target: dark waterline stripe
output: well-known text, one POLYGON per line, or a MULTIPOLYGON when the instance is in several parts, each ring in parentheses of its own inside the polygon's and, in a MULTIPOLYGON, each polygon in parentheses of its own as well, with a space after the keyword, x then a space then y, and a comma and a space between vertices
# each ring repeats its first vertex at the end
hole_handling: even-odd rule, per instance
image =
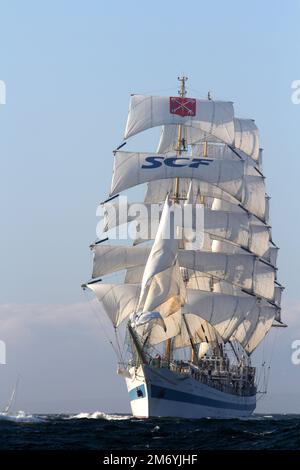
POLYGON ((171 389, 154 385, 151 385, 151 397, 154 398, 173 401, 190 403, 191 404, 196 404, 209 407, 217 408, 241 410, 254 410, 256 404, 243 404, 226 402, 213 399, 184 392, 178 391, 171 389))

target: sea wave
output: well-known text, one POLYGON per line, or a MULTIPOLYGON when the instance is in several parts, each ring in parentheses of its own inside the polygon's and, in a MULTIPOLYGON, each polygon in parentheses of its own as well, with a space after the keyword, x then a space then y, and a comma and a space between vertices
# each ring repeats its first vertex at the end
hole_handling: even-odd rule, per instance
POLYGON ((31 414, 26 414, 25 412, 21 410, 14 414, 8 413, 10 414, 4 413, 0 413, 0 420, 6 421, 10 421, 20 423, 40 423, 46 420, 42 418, 31 414))
POLYGON ((77 414, 73 415, 71 415, 66 419, 97 419, 109 421, 115 421, 128 420, 133 418, 132 415, 112 414, 107 413, 99 411, 94 411, 96 412, 81 412, 77 414))
POLYGON ((102 411, 86 412, 59 414, 32 414, 21 412, 13 414, 0 414, 0 433, 5 434, 5 439, 0 440, 0 449, 49 449, 134 450, 153 449, 166 450, 215 450, 230 449, 234 450, 261 449, 300 449, 300 415, 294 415, 260 415, 256 415, 247 419, 233 419, 219 420, 215 419, 189 420, 174 418, 151 418, 147 420, 134 418, 130 415, 115 413, 106 413, 102 411), (138 433, 139 439, 135 439, 138 433))

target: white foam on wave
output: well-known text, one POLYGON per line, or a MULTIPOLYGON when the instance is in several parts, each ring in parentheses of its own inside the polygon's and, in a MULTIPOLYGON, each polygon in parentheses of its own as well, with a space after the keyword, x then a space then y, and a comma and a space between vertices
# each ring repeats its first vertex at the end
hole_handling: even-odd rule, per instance
POLYGON ((267 419, 273 419, 273 416, 271 415, 260 415, 255 414, 245 417, 238 417, 237 419, 241 421, 263 421, 267 419))
POLYGON ((70 416, 66 419, 101 419, 109 421, 115 421, 132 419, 132 415, 131 415, 110 414, 99 411, 89 413, 87 412, 82 412, 75 415, 70 416))
POLYGON ((20 423, 37 423, 45 421, 40 417, 29 414, 27 414, 23 411, 19 411, 15 414, 12 414, 0 413, 0 420, 10 421, 20 423))

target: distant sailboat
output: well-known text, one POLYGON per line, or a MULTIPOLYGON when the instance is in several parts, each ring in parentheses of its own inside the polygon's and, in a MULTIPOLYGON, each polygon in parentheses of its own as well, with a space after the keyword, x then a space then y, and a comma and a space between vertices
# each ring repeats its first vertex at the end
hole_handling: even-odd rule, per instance
MULTIPOLYGON (((213 101, 211 96, 201 100, 186 97, 186 77, 182 77, 179 97, 132 95, 125 134, 126 139, 155 126, 163 126, 157 153, 126 152, 120 150, 124 143, 114 152, 114 170, 109 198, 102 205, 106 211, 104 235, 91 246, 93 257, 92 280, 83 285, 94 293, 113 324, 120 358, 118 371, 126 380, 133 415, 139 417, 167 416, 191 418, 248 416, 255 410, 257 389, 256 369, 251 365, 251 354, 263 340, 272 326, 284 326, 281 320, 281 295, 283 288, 278 282, 276 260, 278 247, 273 243, 268 211, 269 202, 262 170, 262 150, 259 145, 259 132, 253 120, 236 118, 232 102, 213 101), (159 226, 155 229, 135 238, 132 246, 108 243, 110 230, 139 218, 131 210, 134 203, 127 203, 128 218, 120 217, 120 206, 116 201, 119 193, 141 184, 148 184, 143 205, 150 210, 153 204, 160 204, 159 226), (200 203, 204 209, 203 245, 178 240, 173 231, 169 238, 162 236, 174 209, 182 208, 189 203, 194 209, 200 203), (113 273, 122 274, 121 283, 112 282, 107 276, 113 273), (119 341, 123 331, 126 337, 119 341)), ((152 214, 148 213, 145 218, 152 224, 152 214)), ((188 229, 197 232, 193 222, 188 229)))
POLYGON ((19 382, 19 379, 21 378, 18 377, 14 387, 13 389, 9 400, 3 411, 2 410, 1 415, 8 415, 11 411, 16 399, 16 395, 19 382))

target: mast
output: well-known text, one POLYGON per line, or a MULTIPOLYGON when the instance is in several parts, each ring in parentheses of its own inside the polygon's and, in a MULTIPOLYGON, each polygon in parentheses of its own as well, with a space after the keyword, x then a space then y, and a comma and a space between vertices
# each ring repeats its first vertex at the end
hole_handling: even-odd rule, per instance
MULTIPOLYGON (((221 352, 221 348, 216 334, 214 330, 211 330, 209 327, 208 331, 209 337, 209 342, 216 344, 216 347, 219 353, 221 352)), ((204 142, 203 151, 203 156, 204 158, 208 158, 208 141, 207 138, 204 142)), ((207 94, 207 97, 208 101, 212 101, 212 95, 210 89, 207 94)), ((214 278, 212 275, 211 280, 211 290, 213 293, 214 289, 214 278)), ((201 195, 200 200, 201 204, 205 205, 205 196, 201 195)))
MULTIPOLYGON (((177 145, 176 151, 178 158, 182 153, 182 134, 183 128, 182 124, 178 124, 177 145)), ((183 75, 182 77, 178 77, 180 84, 180 88, 178 92, 179 96, 183 99, 186 95, 186 89, 185 84, 188 79, 189 78, 183 75)), ((165 349, 165 355, 167 362, 170 362, 172 351, 172 342, 171 338, 166 340, 165 349)), ((180 198, 179 187, 179 177, 175 177, 174 194, 174 202, 178 203, 180 198)))
POLYGON ((184 323, 188 333, 191 346, 191 352, 192 350, 191 358, 191 362, 194 363, 199 364, 198 355, 198 351, 196 346, 194 343, 193 339, 188 323, 186 319, 185 314, 181 315, 183 316, 184 323))
MULTIPOLYGON (((182 134, 183 128, 182 124, 179 124, 178 127, 177 143, 177 147, 176 152, 177 150, 177 156, 180 156, 182 153, 182 134)), ((188 77, 184 76, 180 77, 177 78, 180 82, 180 88, 178 92, 179 96, 183 99, 186 95, 186 89, 185 84, 188 79, 188 77)), ((175 202, 178 202, 179 198, 179 179, 180 178, 176 177, 175 182, 175 189, 174 193, 175 197, 175 202)))
POLYGON ((131 325, 130 320, 127 325, 128 329, 129 332, 132 339, 137 352, 139 358, 142 364, 144 364, 147 362, 143 349, 140 344, 131 325))
MULTIPOLYGON (((208 157, 208 142, 206 139, 204 142, 203 155, 203 157, 206 158, 208 157)), ((205 203, 205 197, 201 195, 200 198, 200 203, 204 205, 205 203)), ((212 100, 211 96, 211 92, 209 91, 208 90, 207 98, 210 102, 212 100)))

